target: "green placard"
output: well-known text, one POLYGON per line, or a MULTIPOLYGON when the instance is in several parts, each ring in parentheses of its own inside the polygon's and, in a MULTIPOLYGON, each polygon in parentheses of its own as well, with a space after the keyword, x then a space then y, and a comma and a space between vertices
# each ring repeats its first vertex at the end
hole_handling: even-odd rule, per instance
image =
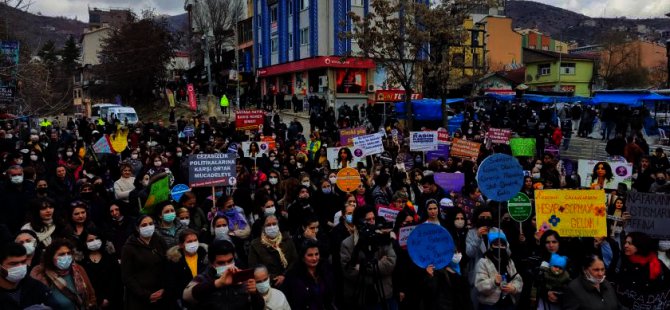
POLYGON ((510 141, 510 146, 512 151, 512 155, 515 156, 534 157, 536 154, 536 142, 535 138, 511 138, 510 141))
POLYGON ((518 222, 523 222, 529 219, 531 215, 532 211, 532 206, 531 202, 529 198, 525 193, 518 193, 508 201, 508 211, 512 219, 518 222))

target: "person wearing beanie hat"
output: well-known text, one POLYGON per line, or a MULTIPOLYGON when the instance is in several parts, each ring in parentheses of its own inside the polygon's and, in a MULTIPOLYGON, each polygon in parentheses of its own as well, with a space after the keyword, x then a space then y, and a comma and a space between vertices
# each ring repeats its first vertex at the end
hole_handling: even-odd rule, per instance
POLYGON ((477 300, 479 304, 479 309, 514 309, 519 295, 523 287, 523 281, 507 251, 508 240, 505 234, 501 231, 488 231, 488 249, 484 257, 477 262, 476 267, 476 273, 474 285, 477 293, 477 300))
POLYGON ((561 310, 561 295, 571 281, 569 273, 565 271, 567 264, 567 257, 552 253, 549 264, 551 269, 540 274, 540 278, 533 286, 531 293, 531 304, 533 305, 533 309, 554 310, 561 310))

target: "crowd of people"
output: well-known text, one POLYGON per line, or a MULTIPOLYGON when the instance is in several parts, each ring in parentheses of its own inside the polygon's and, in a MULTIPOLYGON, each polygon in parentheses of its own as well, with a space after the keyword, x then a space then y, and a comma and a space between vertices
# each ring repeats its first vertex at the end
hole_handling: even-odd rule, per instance
MULTIPOLYGON (((0 217, 0 309, 21 309, 39 305, 59 309, 571 309, 669 309, 670 240, 655 240, 642 233, 625 231, 631 217, 624 204, 627 191, 665 192, 670 164, 662 149, 625 158, 634 165, 633 187, 607 191, 607 208, 619 214, 608 225, 608 235, 594 238, 563 238, 555 230, 538 231, 534 216, 521 224, 512 221, 505 204, 487 200, 476 185, 476 171, 482 160, 492 153, 510 153, 509 146, 486 143, 488 127, 513 128, 517 134, 541 137, 537 144, 561 144, 566 138, 556 139, 548 132, 580 129, 554 120, 557 112, 523 105, 501 110, 466 106, 464 122, 453 136, 483 142, 477 161, 446 156, 425 162, 421 153, 411 152, 407 140, 410 132, 399 123, 390 121, 382 127, 385 153, 357 163, 343 161, 335 168, 327 158, 327 147, 340 145, 338 131, 319 126, 305 132, 297 118, 285 125, 277 113, 269 114, 261 131, 236 131, 234 123, 201 116, 183 117, 167 125, 162 120, 141 122, 129 128, 127 148, 115 154, 96 154, 90 146, 105 135, 114 135, 127 128, 80 118, 35 129, 20 120, 5 121, 0 130, 0 149, 4 174, 0 189, 3 213, 0 217), (189 184, 188 157, 193 154, 230 152, 230 145, 244 141, 260 141, 261 137, 273 137, 277 146, 258 158, 244 158, 241 146, 237 149, 236 186, 215 188, 192 188, 176 200, 168 199, 147 208, 153 182, 167 174, 171 184, 189 184), (450 233, 455 245, 452 261, 446 268, 418 268, 399 239, 401 228, 426 223, 441 225, 450 233), (343 192, 337 185, 337 169, 349 166, 358 170, 362 183, 352 192, 343 192), (461 192, 446 191, 436 183, 435 172, 463 173, 465 182, 461 192), (388 222, 377 214, 380 207, 398 211, 395 221, 388 222), (193 138, 179 134, 189 125, 195 129, 193 138), (531 125, 520 123, 524 119, 536 122, 531 125)), ((520 190, 532 199, 537 189, 581 188, 578 175, 565 173, 564 158, 538 148, 538 156, 518 159, 528 173, 520 190)))

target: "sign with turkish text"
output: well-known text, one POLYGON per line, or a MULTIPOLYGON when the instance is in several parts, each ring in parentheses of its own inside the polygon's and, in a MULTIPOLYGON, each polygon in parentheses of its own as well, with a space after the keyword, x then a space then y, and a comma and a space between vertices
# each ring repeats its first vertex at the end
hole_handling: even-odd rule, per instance
POLYGON ((265 112, 262 110, 238 110, 236 113, 236 130, 259 130, 264 123, 265 119, 265 112))
POLYGON ((580 159, 578 162, 578 167, 577 172, 581 179, 581 186, 586 188, 597 189, 617 189, 619 183, 626 184, 629 189, 632 187, 632 177, 633 165, 624 161, 601 161, 580 159))
POLYGON ((410 151, 433 151, 437 149, 437 135, 438 137, 437 131, 420 131, 418 132, 414 131, 410 133, 410 151))
POLYGON ((454 192, 460 193, 465 183, 465 175, 462 173, 446 173, 441 172, 437 173, 434 173, 434 179, 436 184, 441 187, 444 191, 448 193, 453 191, 454 192))
POLYGON ((348 128, 339 130, 340 136, 340 142, 341 146, 353 146, 353 137, 358 136, 364 135, 366 134, 366 130, 365 126, 359 126, 361 127, 348 128))
POLYGON ((523 169, 516 158, 505 154, 494 154, 485 158, 478 169, 476 177, 478 185, 481 191, 486 197, 495 201, 502 202, 509 200, 517 194, 521 189, 523 185, 524 177, 523 169))
POLYGON ((631 232, 642 232, 653 238, 665 240, 670 239, 670 211, 670 195, 654 193, 645 193, 629 191, 626 195, 626 201, 625 205, 632 218, 627 222, 626 231, 631 232))
POLYGON ((508 201, 508 211, 512 219, 518 222, 523 222, 529 219, 532 213, 532 206, 531 202, 529 198, 526 194, 520 192, 508 201))
MULTIPOLYGON (((375 98, 377 102, 401 102, 405 100, 405 90, 377 90, 375 93, 375 98)), ((423 99, 422 95, 418 93, 413 93, 410 98, 413 100, 423 99)))
POLYGON ((479 155, 479 151, 481 146, 481 143, 474 142, 461 139, 455 138, 452 143, 451 148, 451 156, 452 156, 469 160, 476 161, 479 155))
POLYGON ((407 246, 410 257, 415 264, 424 269, 431 265, 437 270, 445 268, 452 260, 455 249, 455 245, 450 233, 443 227, 439 225, 429 223, 425 223, 417 226, 410 234, 407 242, 407 246))
POLYGON ((379 154, 384 152, 384 147, 382 141, 382 136, 379 134, 372 134, 368 135, 360 136, 353 138, 354 147, 355 151, 359 149, 363 152, 364 156, 379 154))
POLYGON ((348 193, 352 192, 357 189, 360 184, 362 183, 360 174, 357 169, 351 168, 342 168, 337 174, 337 179, 336 184, 340 190, 348 193))
POLYGON ((337 147, 327 148, 327 158, 331 169, 339 169, 347 167, 357 167, 358 163, 365 160, 365 155, 361 149, 357 149, 352 146, 346 147, 337 147))
POLYGON ((606 198, 604 190, 536 190, 534 195, 535 199, 536 221, 538 231, 555 230, 563 237, 607 237, 606 208, 605 204, 606 198))
POLYGON ((404 226, 406 227, 401 227, 399 231, 399 236, 398 238, 399 246, 403 247, 407 246, 407 242, 409 238, 409 236, 416 227, 417 226, 404 226))
POLYGON ((491 128, 488 131, 488 137, 491 141, 492 143, 497 144, 508 144, 510 140, 512 133, 511 129, 491 128))
POLYGON ((379 207, 377 213, 378 211, 378 216, 383 217, 387 222, 394 223, 400 211, 384 207, 379 207))
POLYGON ((190 155, 188 159, 189 165, 189 181, 190 187, 201 187, 224 186, 233 185, 236 180, 236 154, 224 153, 216 153, 214 154, 196 154, 190 155))

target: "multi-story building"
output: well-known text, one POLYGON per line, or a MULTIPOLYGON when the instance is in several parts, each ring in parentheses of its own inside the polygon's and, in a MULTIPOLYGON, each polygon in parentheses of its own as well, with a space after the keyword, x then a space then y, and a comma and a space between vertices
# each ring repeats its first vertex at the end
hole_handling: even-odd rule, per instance
POLYGON ((524 63, 526 67, 526 73, 525 84, 529 86, 530 91, 562 92, 567 95, 571 95, 589 97, 591 94, 591 88, 593 80, 595 58, 592 56, 573 54, 566 54, 534 49, 524 48, 524 63))
POLYGON ((515 29, 522 37, 522 44, 523 48, 527 48, 547 51, 564 53, 568 53, 569 44, 555 39, 550 36, 543 33, 536 29, 515 29))
POLYGON ((353 28, 347 15, 349 11, 363 16, 370 11, 370 0, 254 0, 253 4, 254 62, 261 92, 276 100, 276 98, 288 100, 294 94, 300 98, 310 94, 325 98, 329 105, 337 109, 345 103, 350 106, 366 104, 370 95, 374 93, 375 62, 371 59, 355 58, 342 58, 350 52, 354 54, 358 51, 355 41, 341 39, 340 34, 353 28))

